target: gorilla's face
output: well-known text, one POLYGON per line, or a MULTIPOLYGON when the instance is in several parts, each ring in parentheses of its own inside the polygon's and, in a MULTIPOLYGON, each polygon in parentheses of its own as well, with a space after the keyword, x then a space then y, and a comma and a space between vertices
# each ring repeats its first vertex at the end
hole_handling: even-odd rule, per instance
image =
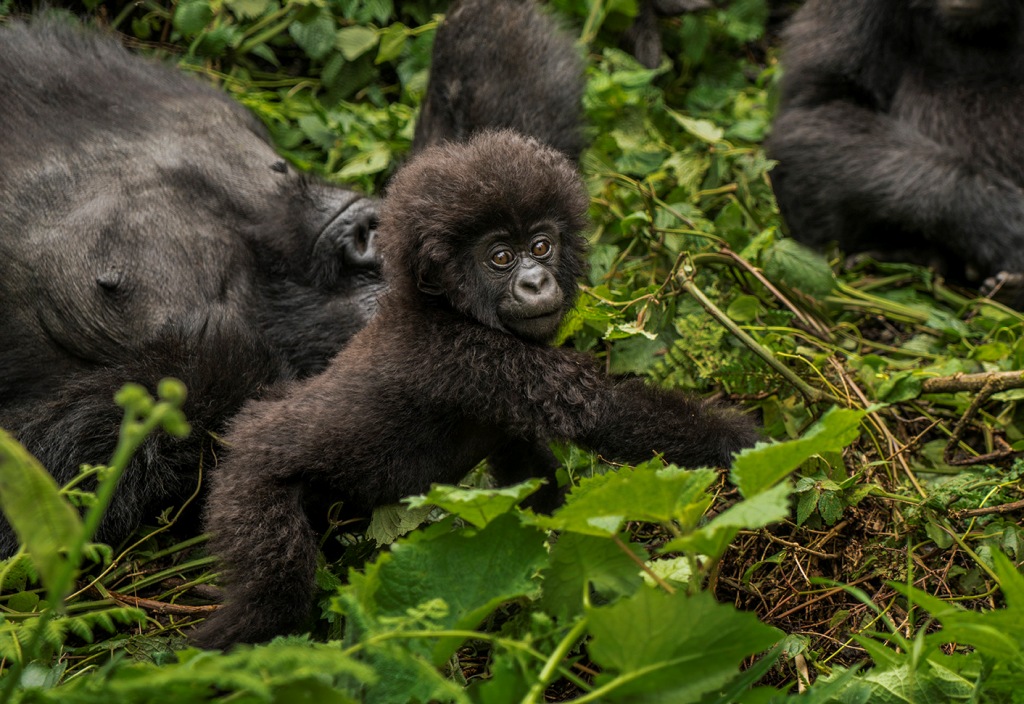
POLYGON ((561 237, 554 223, 542 221, 523 231, 503 230, 488 233, 473 247, 473 265, 476 269, 477 285, 481 295, 471 302, 473 317, 494 327, 506 330, 522 338, 533 341, 543 341, 551 338, 556 332, 565 311, 565 294, 556 276, 561 256, 561 237))
POLYGON ((940 24, 949 34, 967 39, 980 39, 983 34, 989 36, 1002 34, 1017 26, 1023 3, 1019 0, 918 0, 914 6, 929 8, 933 10, 940 24))

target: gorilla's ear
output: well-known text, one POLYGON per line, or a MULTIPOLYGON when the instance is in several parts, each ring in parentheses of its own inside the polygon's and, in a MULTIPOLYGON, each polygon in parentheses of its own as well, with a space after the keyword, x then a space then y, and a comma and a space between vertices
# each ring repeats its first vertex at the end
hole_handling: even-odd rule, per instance
POLYGON ((418 290, 429 295, 440 295, 444 294, 443 277, 443 265, 432 253, 438 245, 429 241, 424 241, 413 264, 413 272, 418 290))
POLYGON ((417 280, 417 287, 420 291, 429 295, 442 295, 444 291, 440 284, 434 283, 420 276, 417 280))

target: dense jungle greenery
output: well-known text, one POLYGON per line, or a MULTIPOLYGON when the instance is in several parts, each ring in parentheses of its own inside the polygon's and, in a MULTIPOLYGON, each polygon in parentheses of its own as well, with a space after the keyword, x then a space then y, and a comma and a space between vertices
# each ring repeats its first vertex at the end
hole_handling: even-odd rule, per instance
MULTIPOLYGON (((1024 315, 946 284, 925 268, 809 252, 786 238, 770 189, 770 164, 762 150, 778 76, 776 12, 762 0, 727 0, 708 10, 661 21, 666 59, 651 71, 616 46, 636 10, 636 0, 550 0, 588 59, 586 105, 591 143, 582 165, 592 198, 591 268, 560 342, 600 355, 611 373, 641 375, 665 386, 722 394, 760 416, 770 442, 743 454, 729 473, 648 465, 614 470, 573 447, 558 448, 570 492, 564 509, 542 518, 515 506, 535 485, 490 489, 482 475, 376 514, 369 526, 338 521, 323 542, 320 625, 314 634, 221 653, 188 649, 185 634, 211 608, 215 569, 200 537, 181 538, 175 506, 125 546, 92 545, 90 532, 131 449, 145 432, 183 432, 180 387, 166 383, 155 402, 138 387, 121 392, 126 412, 122 444, 95 493, 57 486, 8 436, 0 435, 0 501, 28 547, 0 568, 0 701, 49 702, 544 702, 1024 702, 1024 531, 1020 528, 1024 382, 1024 315)), ((300 168, 377 193, 409 151, 417 105, 424 91, 441 0, 88 0, 74 9, 86 20, 120 33, 129 45, 219 85, 264 120, 283 154, 300 168)), ((1 14, 25 12, 25 5, 0 0, 1 14)))

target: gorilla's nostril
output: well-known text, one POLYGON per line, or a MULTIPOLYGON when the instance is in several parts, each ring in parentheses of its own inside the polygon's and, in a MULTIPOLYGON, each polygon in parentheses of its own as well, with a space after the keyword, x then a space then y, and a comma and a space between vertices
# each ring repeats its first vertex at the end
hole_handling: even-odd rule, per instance
POLYGON ((360 223, 353 235, 353 244, 355 249, 361 254, 365 254, 369 253, 374 243, 378 222, 376 214, 374 214, 364 223, 360 223))

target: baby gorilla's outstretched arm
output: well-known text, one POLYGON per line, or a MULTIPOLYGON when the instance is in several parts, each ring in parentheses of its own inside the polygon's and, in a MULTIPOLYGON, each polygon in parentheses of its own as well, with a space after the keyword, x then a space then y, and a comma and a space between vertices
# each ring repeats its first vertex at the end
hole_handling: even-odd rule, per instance
POLYGON ((618 382, 608 390, 602 401, 602 412, 592 431, 576 439, 578 443, 607 458, 633 463, 650 459, 653 453, 660 453, 666 461, 685 467, 730 467, 733 453, 756 443, 758 435, 749 417, 726 405, 692 397, 682 393, 649 387, 639 380, 618 382))

